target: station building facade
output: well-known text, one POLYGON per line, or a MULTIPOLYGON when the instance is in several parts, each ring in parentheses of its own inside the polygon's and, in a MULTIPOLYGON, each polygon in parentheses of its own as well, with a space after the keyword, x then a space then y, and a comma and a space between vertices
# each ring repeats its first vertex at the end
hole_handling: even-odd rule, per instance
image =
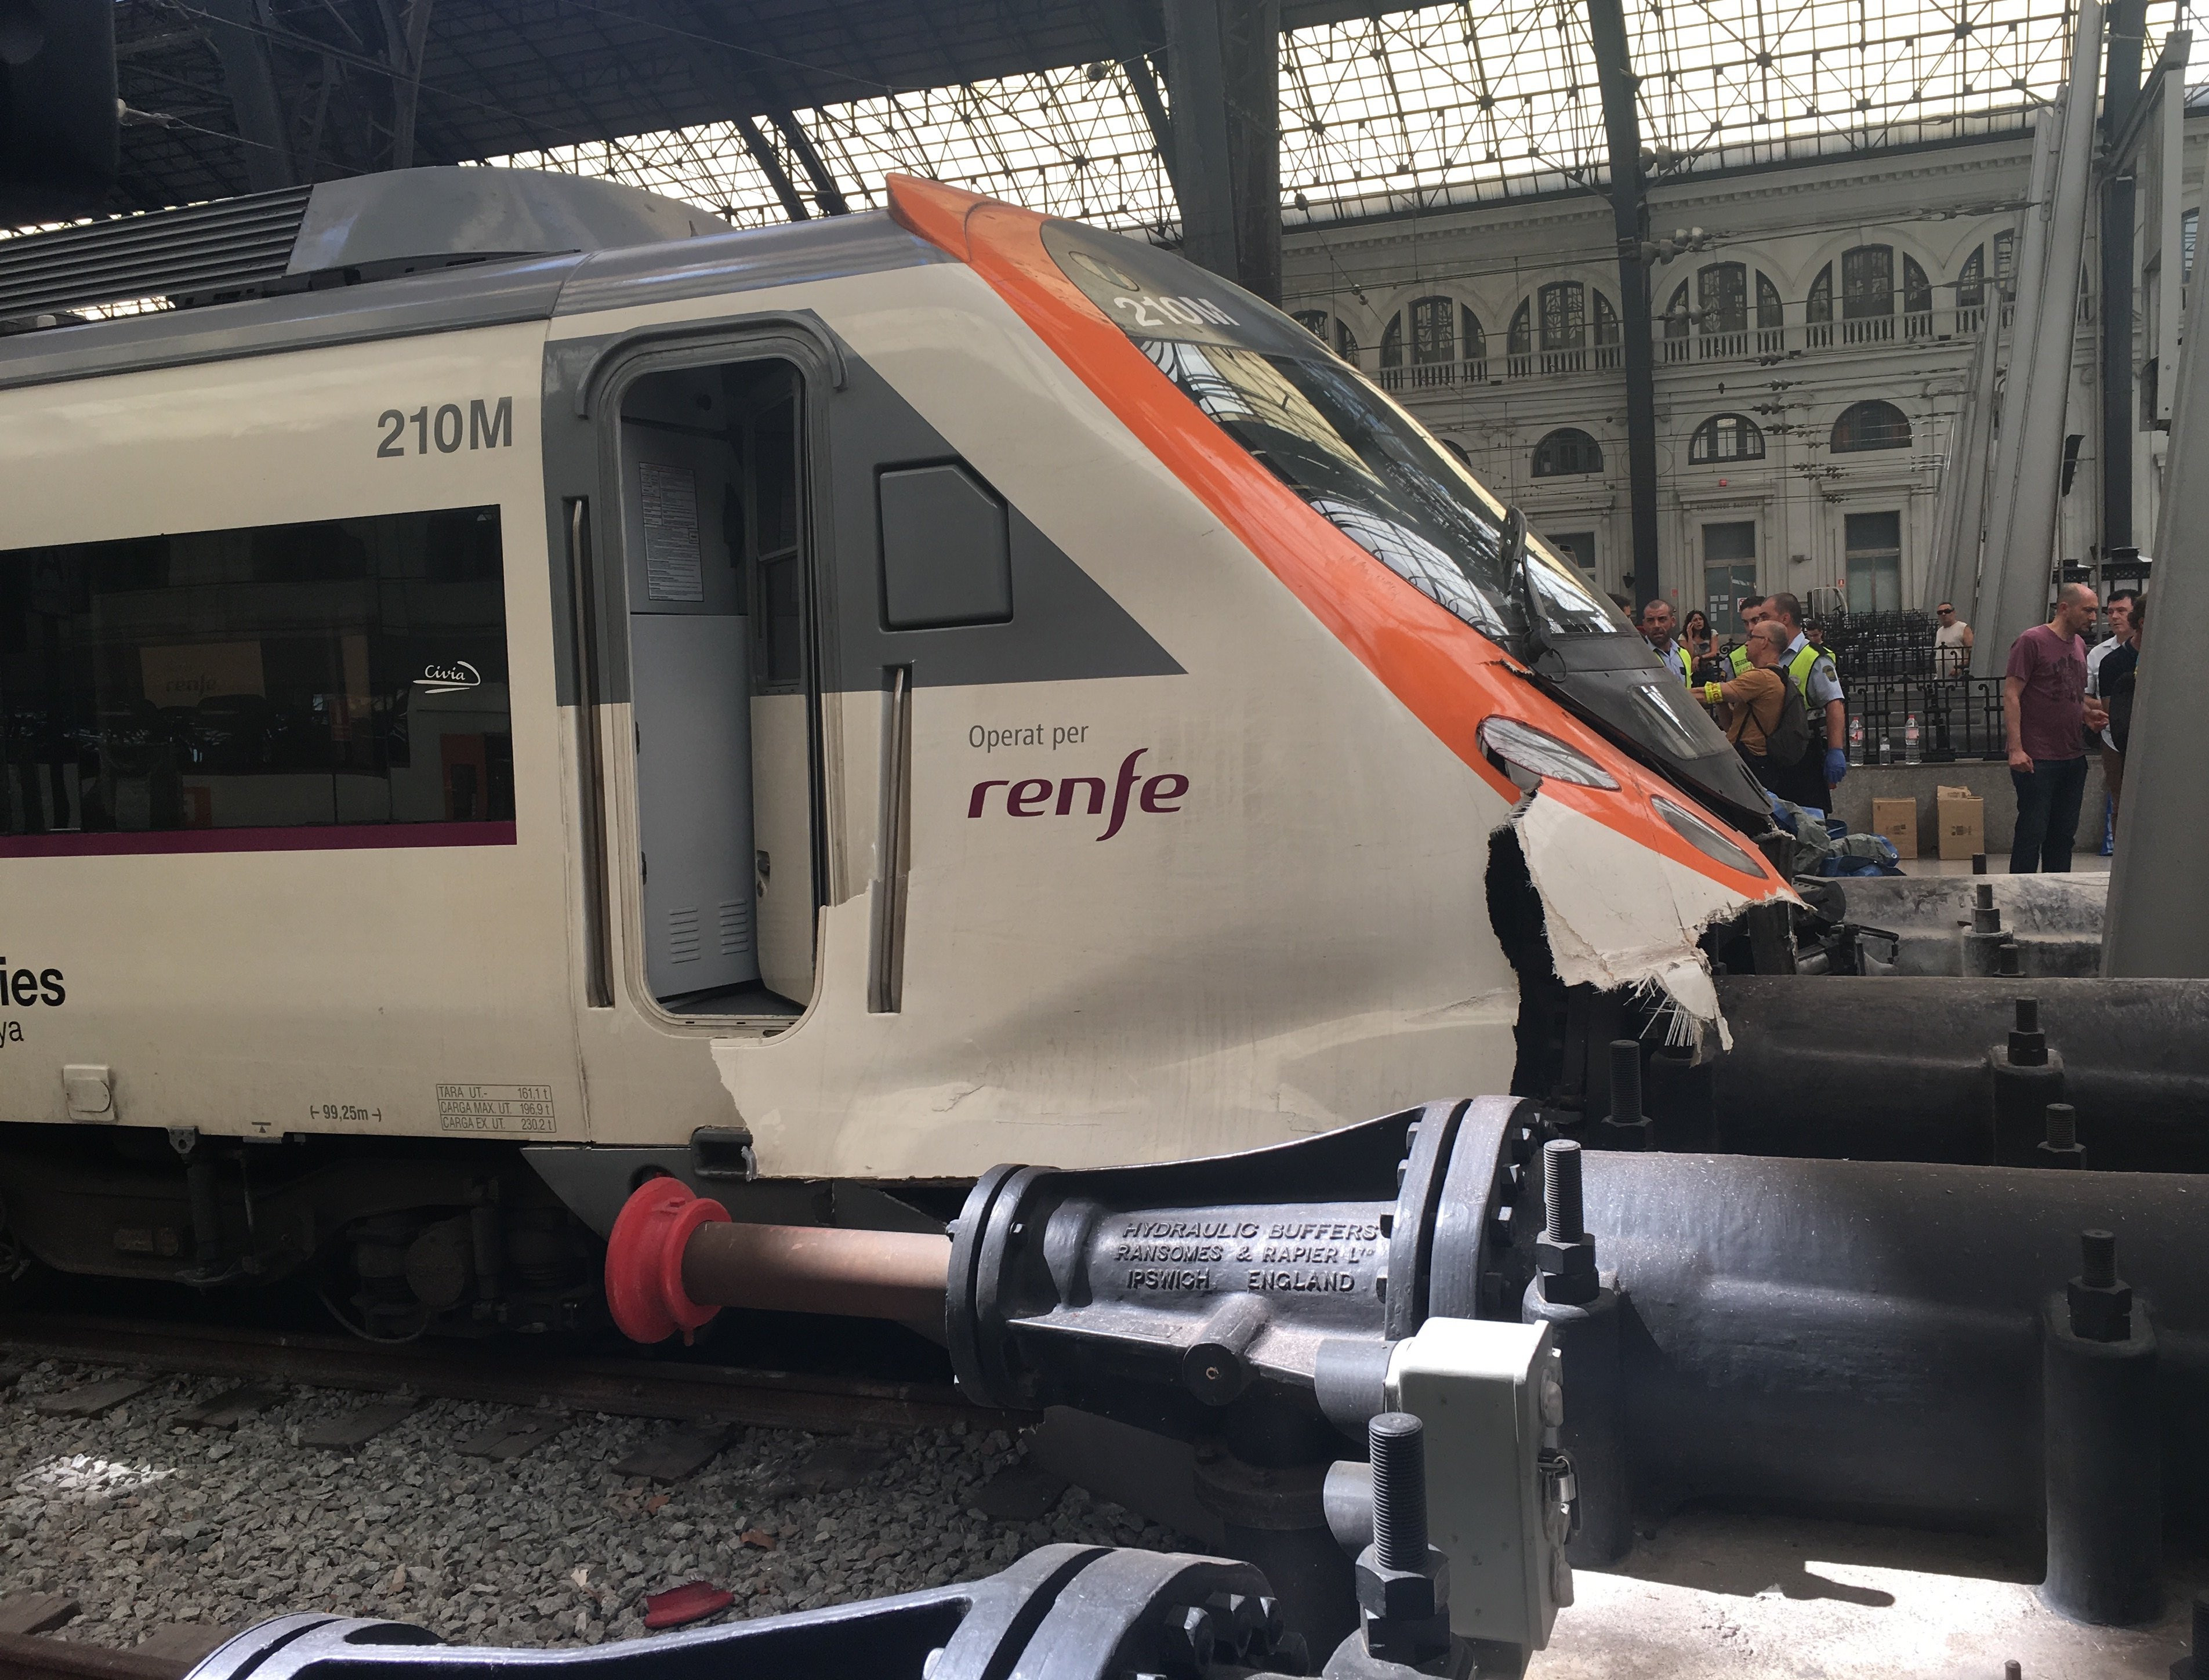
MULTIPOLYGON (((1926 607, 1937 499, 1979 334, 2001 331, 2031 153, 2029 135, 1681 178, 1652 188, 1652 238, 1700 229, 1696 248, 1652 262, 1661 592, 1682 611, 1702 606, 1723 631, 1742 595, 1791 590, 1824 611, 1926 607)), ((1634 594, 1618 270, 1609 205, 1586 190, 1286 232, 1284 307, 1384 384, 1610 592, 1634 594)), ((2091 218, 2066 425, 2076 454, 2060 517, 2063 557, 2086 559, 2098 532, 2098 261, 2091 218)), ((2151 547, 2167 434, 2149 425, 2135 435, 2135 531, 2143 551, 2151 547)), ((2189 270, 2209 121, 2189 113, 2182 204, 2189 270)))

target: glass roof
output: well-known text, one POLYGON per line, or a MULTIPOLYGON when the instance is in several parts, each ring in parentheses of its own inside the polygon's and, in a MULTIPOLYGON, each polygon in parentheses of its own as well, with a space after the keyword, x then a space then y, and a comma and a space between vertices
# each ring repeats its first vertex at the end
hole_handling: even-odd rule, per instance
MULTIPOLYGON (((1178 220, 1173 196, 1140 105, 1118 64, 1101 64, 897 94, 800 112, 798 119, 852 208, 882 208, 884 178, 893 171, 917 174, 1046 212, 1125 228, 1165 229, 1178 220)), ((742 226, 784 221, 787 215, 770 181, 733 124, 719 123, 490 160, 499 165, 602 175, 715 208, 742 226)), ((803 197, 814 197, 808 174, 769 123, 757 124, 803 197)))
MULTIPOLYGON (((1664 173, 1838 154, 2022 129, 2062 81, 2072 14, 2063 0, 1632 0, 1627 15, 1640 90, 1643 142, 1664 173)), ((1574 0, 1466 0, 1295 31, 1284 37, 1281 59, 1282 193, 1290 225, 1506 198, 1593 184, 1605 160, 1601 112, 1584 8, 1574 0)), ((1171 187, 1126 73, 1117 64, 1093 64, 961 87, 904 93, 798 113, 838 185, 853 207, 879 205, 884 174, 906 170, 1043 210, 1168 237, 1177 218, 1171 187)), ((716 208, 743 226, 785 220, 780 199, 732 126, 716 124, 492 160, 605 175, 716 208)), ((2189 0, 2151 0, 2146 63, 2171 28, 2189 26, 2207 43, 2189 0)), ((784 163, 801 194, 813 191, 796 158, 784 163)))

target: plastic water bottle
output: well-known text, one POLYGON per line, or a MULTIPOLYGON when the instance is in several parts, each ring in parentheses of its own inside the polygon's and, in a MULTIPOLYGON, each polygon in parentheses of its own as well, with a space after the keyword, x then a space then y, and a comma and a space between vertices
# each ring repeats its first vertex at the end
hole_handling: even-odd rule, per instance
POLYGON ((1864 734, 1862 718, 1858 716, 1849 720, 1847 761, 1851 766, 1861 766, 1863 762, 1864 734))
POLYGON ((1904 735, 1904 763, 1912 765, 1921 762, 1922 757, 1920 728, 1915 712, 1906 714, 1904 735))
POLYGON ((1890 737, 1882 734, 1879 743, 1878 754, 1878 762, 1882 765, 1890 765, 1893 762, 1893 744, 1890 737))

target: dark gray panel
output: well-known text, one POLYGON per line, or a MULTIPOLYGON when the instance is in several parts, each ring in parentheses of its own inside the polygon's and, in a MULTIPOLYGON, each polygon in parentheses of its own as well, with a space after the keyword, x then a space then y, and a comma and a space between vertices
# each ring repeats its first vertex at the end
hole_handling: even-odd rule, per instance
MULTIPOLYGON (((876 692, 885 666, 910 665, 915 686, 975 685, 1183 673, 1183 668, 1138 622, 1014 504, 1007 508, 1014 620, 998 623, 894 630, 882 623, 876 479, 879 468, 955 460, 958 452, 879 374, 821 328, 781 313, 749 322, 739 314, 722 322, 725 349, 716 346, 711 321, 637 334, 564 340, 547 346, 544 414, 547 509, 555 534, 551 577, 557 623, 569 623, 563 505, 577 496, 592 498, 601 627, 625 623, 619 538, 596 513, 609 505, 612 454, 599 436, 599 415, 578 416, 577 392, 584 382, 619 383, 632 338, 640 354, 654 354, 653 336, 673 336, 657 353, 702 363, 793 352, 809 363, 805 391, 807 445, 816 463, 810 505, 816 600, 823 617, 819 682, 823 691, 876 692), (845 370, 841 386, 826 376, 834 363, 845 370), (824 449, 831 468, 824 477, 817 469, 824 449)), ((623 638, 607 635, 599 654, 602 703, 626 700, 629 685, 623 638)), ((556 637, 559 700, 574 703, 574 680, 563 640, 556 637)))
POLYGON ((617 183, 572 176, 477 167, 440 166, 410 169, 320 183, 313 188, 286 272, 300 274, 442 255, 592 251, 651 245, 726 230, 724 221, 705 210, 617 183))
POLYGON ((831 595, 845 606, 830 634, 822 685, 846 691, 875 690, 884 666, 911 665, 916 687, 1002 683, 1182 673, 1183 669, 1136 620, 1008 498, 1012 595, 1017 615, 1011 622, 892 630, 864 605, 880 600, 875 479, 878 467, 955 458, 958 453, 885 379, 847 350, 846 388, 828 395, 829 431, 834 461, 830 524, 838 539, 826 551, 834 576, 831 595))
POLYGON ((587 260, 560 297, 556 313, 564 316, 636 306, 953 261, 944 251, 900 228, 886 213, 876 212, 702 237, 673 247, 651 247, 601 252, 587 260))
POLYGON ((563 282, 582 258, 564 255, 457 268, 376 282, 190 310, 168 310, 0 338, 0 388, 65 382, 163 367, 189 365, 299 350, 549 318, 563 282))
POLYGON ((959 462, 882 470, 877 481, 883 615, 885 628, 900 630, 1005 622, 1014 617, 1008 521, 1003 503, 959 462))

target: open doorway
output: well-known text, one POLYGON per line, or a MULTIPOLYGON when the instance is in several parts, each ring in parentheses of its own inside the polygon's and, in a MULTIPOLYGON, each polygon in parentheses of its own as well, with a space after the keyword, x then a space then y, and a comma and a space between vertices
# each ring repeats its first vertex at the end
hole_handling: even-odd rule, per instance
POLYGON ((788 362, 765 360, 653 371, 630 384, 621 405, 622 499, 635 759, 641 942, 647 990, 671 1014, 785 1017, 801 1013, 812 997, 816 972, 817 787, 810 600, 807 574, 802 377, 788 362))

